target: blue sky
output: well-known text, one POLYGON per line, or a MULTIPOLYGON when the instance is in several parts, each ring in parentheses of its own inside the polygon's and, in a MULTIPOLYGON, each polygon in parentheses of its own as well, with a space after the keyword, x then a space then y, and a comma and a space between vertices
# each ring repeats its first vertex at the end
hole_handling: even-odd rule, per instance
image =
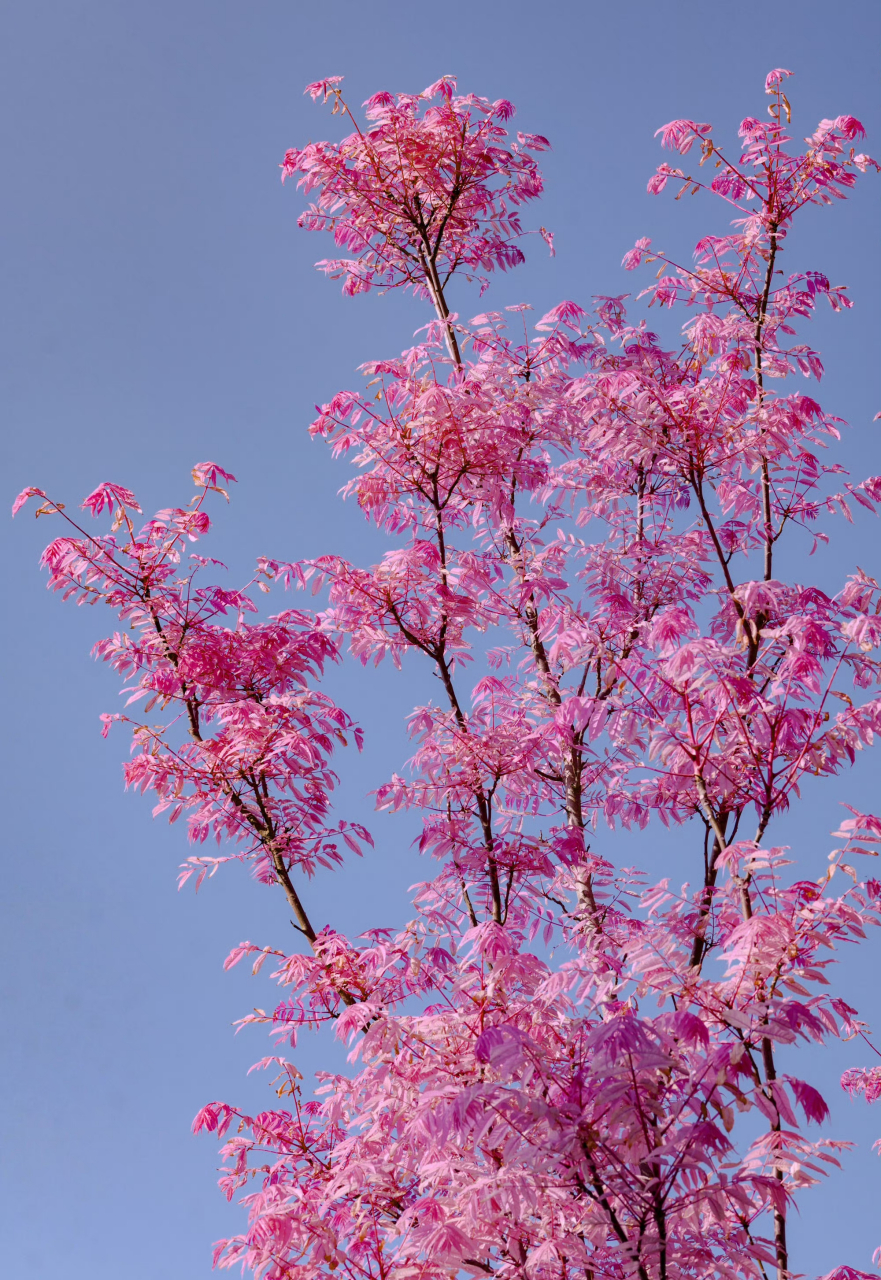
MULTIPOLYGON (((530 301, 540 314, 559 300, 632 289, 619 259, 641 234, 683 255, 719 213, 645 195, 645 181, 660 157, 653 130, 678 115, 711 121, 730 138, 742 116, 763 111, 763 75, 773 66, 791 67, 796 133, 808 133, 818 118, 850 112, 869 127, 869 150, 881 151, 876 62, 881 11, 874 0, 729 5, 660 0, 615 4, 486 0, 481 6, 209 0, 34 0, 5 7, 1 44, 7 253, 3 267, 3 476, 8 498, 31 482, 74 502, 105 478, 134 487, 147 509, 189 498, 192 462, 211 456, 239 477, 231 508, 220 513, 213 549, 241 577, 258 553, 295 558, 333 550, 363 562, 380 553, 380 541, 334 495, 347 475, 305 431, 312 405, 352 382, 359 362, 399 351, 427 316, 404 296, 345 299, 310 266, 328 246, 296 229, 297 194, 280 186, 277 167, 285 149, 336 127, 301 91, 306 81, 342 73, 352 102, 380 88, 417 90, 448 71, 462 88, 517 103, 519 127, 548 135, 547 197, 533 218, 556 231, 558 256, 550 261, 536 238, 527 266, 494 284, 493 306, 530 301)), ((49 597, 35 565, 50 526, 22 518, 3 529, 6 578, 3 903, 3 1269, 10 1275, 71 1280, 202 1280, 210 1274, 210 1244, 242 1221, 214 1187, 215 1145, 188 1133, 196 1108, 214 1097, 258 1108, 273 1097, 247 1067, 267 1050, 260 1034, 232 1035, 233 1019, 274 997, 265 980, 221 971, 222 958, 238 940, 282 941, 286 926, 281 901, 234 872, 193 894, 175 892, 175 869, 186 853, 182 832, 151 821, 148 804, 121 793, 122 736, 101 741, 97 714, 115 706, 113 681, 87 657, 106 620, 49 597)), ((819 395, 826 407, 853 423, 842 456, 858 475, 879 471, 876 387, 879 326, 878 180, 869 178, 847 205, 807 215, 792 258, 850 285, 856 309, 813 326, 829 372, 819 395)), ((406 820, 372 817, 362 797, 406 757, 403 716, 425 691, 415 668, 365 681, 345 670, 335 680, 339 696, 374 734, 369 751, 346 772, 346 813, 360 807, 378 839, 377 856, 313 887, 315 915, 349 931, 404 919, 407 885, 419 877, 406 820)), ((795 1229, 798 1268, 817 1275, 841 1260, 867 1269, 879 1233, 877 1161, 868 1150, 881 1118, 837 1096, 833 1131, 861 1144, 838 1183, 809 1200, 795 1229)), ((815 789, 788 826, 789 840, 822 856, 842 798, 869 804, 878 762, 862 759, 852 781, 815 789)), ((877 529, 867 517, 818 557, 810 571, 830 583, 855 561, 877 573, 877 529)), ((843 964, 843 990, 864 1009, 877 1002, 878 944, 843 964)), ((854 1046, 838 1046, 816 1068, 825 1081, 864 1059, 854 1046)), ((307 1070, 339 1058, 331 1046, 307 1041, 297 1059, 307 1070)), ((653 835, 634 859, 676 852, 653 835)), ((479 304, 464 292, 455 302, 469 315, 479 304)))

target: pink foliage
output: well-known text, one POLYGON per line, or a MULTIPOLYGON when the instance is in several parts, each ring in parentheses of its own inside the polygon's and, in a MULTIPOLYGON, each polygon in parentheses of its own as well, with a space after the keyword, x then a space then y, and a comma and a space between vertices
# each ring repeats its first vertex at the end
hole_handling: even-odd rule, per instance
POLYGON ((867 1102, 873 1102, 881 1098, 881 1067, 851 1069, 845 1072, 841 1080, 842 1087, 846 1089, 852 1096, 864 1095, 867 1102))
MULTIPOLYGON (((354 126, 346 138, 289 151, 282 167, 313 200, 300 225, 330 232, 348 256, 318 264, 351 292, 407 286, 434 305, 435 319, 407 352, 363 365, 367 387, 340 392, 319 408, 310 431, 356 467, 345 493, 393 541, 378 564, 365 568, 329 554, 304 563, 263 560, 243 591, 204 583, 212 562, 185 550, 210 532, 205 499, 233 477, 211 462, 195 467, 196 499, 135 528, 133 494, 105 483, 83 504, 112 527, 92 535, 32 488, 69 529, 44 552, 50 587, 82 603, 105 602, 125 625, 95 650, 124 680, 125 720, 134 730, 126 783, 155 794, 157 812, 186 817, 192 841, 232 851, 190 856, 181 877, 200 880, 234 857, 283 890, 306 949, 240 944, 226 962, 271 963, 282 994, 273 1012, 248 1015, 292 1047, 301 1029, 330 1022, 350 1050, 351 1074, 324 1074, 310 1098, 293 1063, 273 1055, 285 1108, 248 1116, 220 1102, 204 1107, 194 1125, 225 1137, 225 1194, 242 1192, 249 1226, 217 1247, 216 1262, 267 1278, 439 1280, 458 1274, 539 1280, 790 1276, 786 1221, 794 1199, 836 1167, 846 1144, 815 1134, 830 1109, 812 1083, 778 1070, 779 1053, 866 1031, 831 983, 835 951, 881 918, 881 887, 858 869, 881 839, 881 819, 850 809, 827 861, 775 841, 806 777, 841 775, 881 729, 879 584, 856 569, 832 593, 782 576, 780 537, 825 540, 832 518, 881 501, 877 477, 850 485, 819 451, 839 437, 839 421, 786 379, 821 377, 819 354, 794 337, 822 297, 840 311, 851 301, 819 271, 782 275, 780 249, 800 209, 844 197, 872 160, 844 147, 863 130, 849 115, 822 122, 801 154, 789 150, 783 69, 769 73, 770 121, 743 120, 740 152, 730 158, 705 124, 680 119, 660 129, 664 146, 717 166, 710 182, 663 164, 648 189, 704 190, 735 209, 731 234, 704 236, 686 265, 638 240, 624 267, 661 266, 641 296, 663 308, 687 307, 682 333, 668 346, 617 297, 559 304, 530 329, 522 306, 461 322, 446 301, 448 282, 519 263, 520 207, 540 194, 539 135, 507 136, 512 104, 459 95, 449 76, 418 95, 374 94, 359 126, 333 76, 306 89, 354 126), (415 889, 413 920, 354 939, 310 923, 302 877, 372 843, 364 828, 332 817, 332 753, 361 732, 318 686, 326 664, 347 654, 363 666, 420 655, 435 678, 410 720, 413 759, 376 791, 378 809, 417 809, 435 874, 415 889), (619 864, 614 830, 658 821, 696 837, 695 883, 678 886, 619 864), (319 615, 289 608, 261 621, 250 590, 276 583, 325 595, 319 615)), ((877 1098, 876 1068, 845 1073, 844 1088, 877 1098)), ((843 1265, 826 1280, 857 1280, 865 1274, 843 1265)))
POLYGON ((332 231, 336 245, 351 256, 324 260, 317 265, 334 278, 343 278, 345 293, 354 294, 374 287, 406 285, 438 304, 450 279, 457 273, 482 279, 495 268, 506 269, 523 261, 519 206, 541 194, 543 183, 532 153, 547 149, 549 142, 538 135, 519 133, 513 141, 501 125, 513 116, 511 103, 457 95, 455 78, 445 77, 417 95, 380 93, 367 100, 365 128, 359 127, 341 95, 339 76, 308 86, 311 97, 333 98, 334 108, 350 118, 356 129, 339 143, 320 142, 287 151, 282 167, 282 180, 299 174, 298 185, 314 200, 298 222, 307 229, 332 231))

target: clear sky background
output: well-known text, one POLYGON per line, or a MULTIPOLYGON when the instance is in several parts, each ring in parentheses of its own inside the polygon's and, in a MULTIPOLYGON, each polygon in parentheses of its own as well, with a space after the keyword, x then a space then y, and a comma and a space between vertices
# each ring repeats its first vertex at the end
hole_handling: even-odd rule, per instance
MULTIPOLYGON (((301 199, 278 183, 284 148, 338 132, 338 123, 301 95, 306 81, 341 73, 354 103, 380 88, 415 90, 451 71, 463 89, 516 102, 519 127, 549 136, 546 201, 527 216, 556 230, 558 255, 552 262, 536 237, 527 266, 495 283, 493 306, 530 300, 539 314, 559 300, 632 290, 619 259, 641 234, 684 256, 701 231, 723 229, 708 202, 648 198, 644 183, 660 158, 653 130, 679 115, 713 122, 729 140, 743 115, 764 113, 763 77, 772 66, 789 67, 797 137, 822 117, 851 112, 869 127, 869 151, 881 152, 877 64, 881 10, 876 0, 714 3, 703 0, 484 0, 483 4, 273 0, 6 0, 0 34, 3 149, 3 502, 28 483, 75 503, 105 478, 134 487, 146 510, 189 499, 191 464, 212 457, 240 478, 211 545, 241 580, 258 553, 295 559, 331 550, 370 563, 382 543, 335 495, 347 472, 304 432, 313 404, 356 382, 357 363, 398 352, 428 315, 403 295, 346 300, 310 266, 330 245, 294 227, 301 199)), ((207 1280, 211 1243, 243 1222, 215 1188, 216 1145, 188 1133, 194 1111, 213 1098, 258 1108, 274 1101, 265 1079, 245 1072, 268 1048, 261 1032, 232 1033, 233 1019, 276 998, 265 978, 221 971, 224 955, 240 939, 283 944, 290 937, 281 896, 256 887, 235 867, 194 895, 175 891, 175 869, 187 854, 182 830, 151 822, 149 803, 121 793, 122 734, 101 741, 97 714, 116 708, 114 680, 87 655, 110 621, 91 610, 76 611, 46 593, 35 562, 53 527, 26 517, 2 529, 5 552, 2 935, 2 1273, 31 1280, 207 1280)), ((426 692, 426 673, 415 665, 366 680, 344 669, 332 687, 369 731, 369 751, 344 765, 343 814, 366 819, 377 837, 378 854, 309 890, 315 918, 353 932, 406 919, 407 885, 422 875, 410 847, 412 820, 373 816, 363 796, 407 757, 402 717, 426 692)), ((829 369, 819 395, 825 406, 854 424, 843 453, 858 477, 880 470, 875 424, 879 326, 878 179, 867 178, 848 204, 806 216, 789 261, 850 283, 856 309, 811 327, 829 369)), ((881 1234, 876 1160, 869 1150, 881 1117, 839 1095, 835 1082, 843 1067, 867 1061, 859 1046, 839 1045, 813 1062, 836 1110, 827 1132, 859 1142, 844 1174, 809 1197, 794 1230, 797 1269, 816 1276, 842 1260, 866 1269, 881 1234)), ((779 835, 822 864, 844 799, 871 805, 878 760, 862 760, 849 782, 818 785, 779 835)), ((867 517, 804 570, 831 587, 854 561, 877 571, 878 526, 867 517)), ((843 993, 877 1014, 878 942, 843 964, 843 993)), ((634 851, 617 835, 604 851, 654 868, 679 855, 680 837, 648 835, 634 851)), ((306 1071, 341 1060, 333 1045, 308 1040, 296 1058, 306 1071)), ((480 308, 465 293, 454 299, 467 316, 480 308)))

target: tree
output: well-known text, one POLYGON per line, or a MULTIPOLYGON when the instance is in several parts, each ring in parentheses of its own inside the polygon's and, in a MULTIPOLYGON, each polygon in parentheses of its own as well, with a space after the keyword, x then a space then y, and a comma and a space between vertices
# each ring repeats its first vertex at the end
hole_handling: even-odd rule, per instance
MULTIPOLYGON (((770 120, 744 119, 738 159, 716 143, 710 125, 679 119, 659 130, 668 149, 701 157, 693 172, 662 163, 648 189, 708 192, 732 206, 733 233, 701 238, 690 267, 638 240, 623 266, 660 265, 641 298, 689 313, 675 351, 625 309, 625 296, 559 304, 529 331, 524 306, 460 321, 448 298, 455 277, 479 281, 522 260, 520 206, 540 196, 542 136, 507 132, 512 104, 459 95, 448 77, 418 95, 375 94, 359 126, 334 77, 308 87, 354 126, 345 139, 288 152, 281 170, 314 198, 299 223, 331 233, 344 256, 318 264, 348 292, 409 287, 435 311, 423 340, 397 358, 365 364, 366 389, 338 393, 310 428, 359 468, 346 491, 394 543, 377 567, 362 568, 335 557, 287 563, 264 559, 242 591, 208 584, 215 562, 186 550, 209 532, 206 498, 234 478, 213 462, 195 467, 196 498, 137 527, 134 494, 104 483, 82 505, 112 528, 95 536, 37 488, 24 491, 69 526, 44 552, 50 587, 81 603, 106 602, 123 626, 96 648, 143 711, 103 717, 131 725, 135 744, 125 775, 201 845, 213 836, 228 852, 190 855, 181 878, 200 881, 228 860, 249 861, 258 880, 281 887, 304 945, 297 951, 242 942, 226 963, 271 961, 284 998, 262 1022, 293 1046, 300 1028, 331 1022, 350 1047, 353 1075, 322 1075, 318 1098, 304 1095, 294 1063, 273 1055, 283 1107, 250 1117, 221 1102, 205 1106, 193 1126, 226 1136, 226 1195, 248 1188, 249 1229, 217 1247, 219 1266, 243 1265, 269 1280, 339 1271, 352 1280, 441 1280, 455 1275, 544 1278, 790 1275, 786 1217, 797 1194, 826 1174, 846 1144, 808 1136, 829 1109, 817 1089, 788 1070, 800 1045, 866 1030, 826 977, 836 944, 861 941, 881 915, 881 886, 855 869, 881 835, 879 818, 851 810, 822 869, 774 842, 805 774, 839 775, 881 728, 879 585, 858 569, 835 595, 778 576, 781 539, 826 538, 819 517, 881 502, 881 477, 851 484, 817 450, 838 435, 837 420, 783 379, 822 374, 819 356, 794 331, 822 298, 840 311, 850 299, 817 271, 783 274, 795 214, 842 197, 874 162, 851 146, 864 132, 852 116, 822 121, 801 154, 791 152, 785 69, 767 76, 770 120), (333 754, 362 732, 319 687, 324 667, 347 653, 364 665, 419 655, 436 681, 410 720, 414 759, 377 792, 377 807, 422 813, 421 849, 439 868, 415 893, 413 921, 352 940, 310 919, 304 877, 372 844, 365 828, 332 816, 333 754), (695 840, 697 888, 653 882, 616 862, 614 830, 660 820, 695 840), (251 594, 277 584, 327 592, 320 612, 289 608, 261 621, 251 594)), ((844 1086, 878 1096, 879 1068, 854 1068, 844 1086)))

